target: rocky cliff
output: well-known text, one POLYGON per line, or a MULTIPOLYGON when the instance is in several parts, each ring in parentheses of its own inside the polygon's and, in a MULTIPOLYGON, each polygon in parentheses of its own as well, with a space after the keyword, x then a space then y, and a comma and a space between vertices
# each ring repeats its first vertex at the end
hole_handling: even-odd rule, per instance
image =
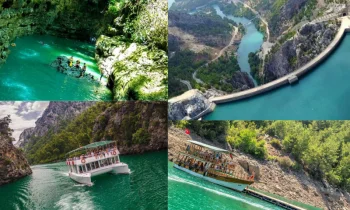
POLYGON ((64 102, 52 102, 44 112, 42 117, 37 120, 36 127, 23 132, 21 136, 24 140, 22 144, 24 147, 26 156, 31 164, 45 163, 59 161, 65 158, 66 153, 83 145, 89 144, 93 142, 105 140, 115 140, 119 149, 122 154, 142 153, 148 151, 154 151, 167 148, 167 102, 151 102, 131 101, 129 102, 64 102))
POLYGON ((168 108, 168 119, 171 120, 187 120, 192 119, 196 117, 202 113, 207 110, 211 110, 214 104, 207 99, 199 90, 193 89, 191 90, 186 92, 181 95, 174 98, 169 99, 168 108))
POLYGON ((265 65, 264 73, 265 77, 265 83, 281 77, 303 66, 318 55, 331 43, 339 29, 339 24, 334 22, 323 22, 321 23, 309 23, 305 25, 290 39, 283 43, 280 47, 276 46, 268 56, 265 65))
POLYGON ((118 103, 108 108, 101 113, 99 115, 95 121, 92 130, 92 141, 111 140, 116 140, 121 154, 137 154, 149 151, 155 151, 167 148, 167 102, 128 102, 126 103, 118 103))
POLYGON ((16 180, 26 176, 32 173, 32 172, 26 159, 25 159, 22 151, 14 147, 11 141, 15 140, 11 137, 11 129, 9 128, 10 118, 6 117, 7 118, 0 119, 0 185, 2 185, 16 180))
POLYGON ((29 149, 26 146, 29 144, 34 145, 37 138, 41 137, 47 134, 47 132, 51 130, 53 132, 60 130, 60 123, 72 120, 73 119, 80 114, 89 107, 95 103, 93 102, 50 102, 49 106, 46 109, 43 114, 36 122, 36 127, 32 128, 25 129, 20 135, 17 145, 25 150, 29 149))

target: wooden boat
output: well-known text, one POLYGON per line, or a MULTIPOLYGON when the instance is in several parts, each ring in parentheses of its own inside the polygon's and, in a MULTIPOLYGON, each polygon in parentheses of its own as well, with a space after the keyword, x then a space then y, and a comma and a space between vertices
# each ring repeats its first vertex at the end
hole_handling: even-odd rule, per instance
POLYGON ((216 184, 235 190, 242 192, 246 187, 254 182, 254 174, 248 176, 245 174, 236 172, 234 164, 228 159, 223 156, 224 153, 229 153, 229 151, 219 148, 202 143, 197 141, 190 140, 185 152, 180 152, 174 162, 174 167, 195 176, 216 184))

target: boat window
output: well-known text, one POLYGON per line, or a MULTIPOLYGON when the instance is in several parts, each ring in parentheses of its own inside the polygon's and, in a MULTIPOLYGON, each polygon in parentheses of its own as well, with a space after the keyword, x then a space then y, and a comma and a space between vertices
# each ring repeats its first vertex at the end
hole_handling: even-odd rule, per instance
POLYGON ((100 160, 100 166, 103 167, 104 165, 104 161, 102 160, 100 160))
POLYGON ((91 168, 93 171, 96 167, 95 166, 95 162, 92 162, 91 164, 91 168))
POLYGON ((116 156, 116 161, 118 164, 119 160, 119 156, 116 156))
POLYGON ((83 173, 82 166, 79 166, 79 173, 83 173))
POLYGON ((112 156, 111 161, 112 159, 112 164, 116 163, 115 162, 115 160, 112 156))
POLYGON ((88 171, 92 170, 91 169, 91 168, 90 164, 86 164, 87 170, 88 171))
POLYGON ((83 165, 82 168, 83 168, 83 172, 86 172, 86 165, 83 165))

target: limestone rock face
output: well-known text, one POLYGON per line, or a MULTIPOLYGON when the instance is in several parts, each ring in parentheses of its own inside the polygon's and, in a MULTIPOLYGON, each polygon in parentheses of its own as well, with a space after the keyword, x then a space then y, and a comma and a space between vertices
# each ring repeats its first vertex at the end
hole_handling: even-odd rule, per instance
POLYGON ((136 102, 118 103, 108 108, 96 118, 92 131, 93 136, 92 137, 93 141, 110 140, 117 140, 118 148, 121 154, 137 154, 149 151, 155 151, 167 148, 167 102, 148 102, 134 101, 136 102), (135 142, 138 140, 134 137, 136 133, 143 133, 142 142, 135 142))
POLYGON ((23 152, 15 147, 12 143, 14 139, 10 136, 8 132, 9 128, 9 123, 6 117, 5 119, 0 119, 0 185, 6 184, 19 179, 28 175, 32 173, 32 172, 27 161, 24 157, 23 152))
POLYGON ((291 39, 282 44, 278 51, 271 55, 270 54, 265 66, 264 72, 265 74, 265 82, 271 81, 286 75, 299 68, 303 66, 317 56, 331 43, 335 36, 339 28, 339 25, 330 23, 309 23, 303 26, 295 36, 291 39))
POLYGON ((35 128, 30 128, 26 129, 21 133, 18 144, 22 149, 29 149, 25 146, 35 143, 35 137, 40 137, 45 135, 49 130, 56 131, 59 129, 59 123, 63 121, 67 121, 72 119, 94 104, 94 102, 50 102, 49 106, 46 109, 41 117, 37 120, 35 124, 36 124, 35 128))
POLYGON ((104 74, 110 75, 109 78, 108 87, 113 90, 115 100, 138 100, 142 99, 149 100, 167 100, 167 84, 168 66, 167 68, 168 57, 165 51, 157 49, 149 50, 148 46, 141 45, 137 43, 126 43, 115 38, 105 36, 101 36, 98 40, 96 46, 96 57, 99 67, 104 74))
POLYGON ((193 89, 177 97, 173 98, 169 100, 168 109, 168 116, 169 120, 176 120, 191 119, 195 117, 201 113, 206 110, 211 106, 211 102, 206 98, 204 96, 199 90, 193 89))
POLYGON ((250 77, 249 76, 247 72, 234 72, 233 77, 232 75, 232 80, 230 81, 233 86, 234 89, 242 91, 245 90, 255 87, 254 83, 250 77))

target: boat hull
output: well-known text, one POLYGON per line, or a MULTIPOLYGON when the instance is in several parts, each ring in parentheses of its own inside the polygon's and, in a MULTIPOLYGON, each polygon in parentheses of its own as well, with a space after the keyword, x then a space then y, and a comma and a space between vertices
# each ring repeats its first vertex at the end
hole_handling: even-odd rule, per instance
POLYGON ((213 183, 228 188, 241 192, 249 185, 247 184, 237 183, 231 182, 227 182, 219 180, 205 176, 202 175, 194 172, 190 170, 177 165, 178 164, 174 164, 174 167, 185 172, 197 177, 198 177, 213 183))
POLYGON ((99 175, 111 172, 111 173, 118 174, 130 174, 130 169, 129 169, 127 164, 123 163, 119 163, 112 165, 102 168, 96 169, 87 173, 83 173, 79 174, 70 172, 69 175, 70 178, 79 183, 84 184, 91 186, 92 185, 91 178, 99 175))

